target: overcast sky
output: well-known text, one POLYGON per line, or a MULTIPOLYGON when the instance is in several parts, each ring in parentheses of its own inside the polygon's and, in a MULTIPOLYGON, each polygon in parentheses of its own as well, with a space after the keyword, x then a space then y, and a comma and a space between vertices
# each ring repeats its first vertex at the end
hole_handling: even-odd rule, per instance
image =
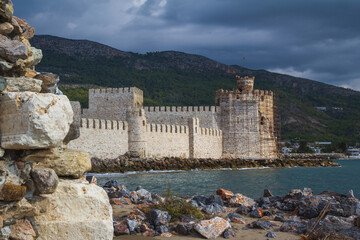
POLYGON ((36 34, 46 34, 75 39, 86 39, 106 44, 121 50, 142 53, 154 51, 174 50, 203 55, 223 63, 240 65, 253 69, 263 69, 312 79, 336 85, 360 90, 360 0, 355 0, 13 0, 15 15, 26 20, 36 28, 36 34), (245 56, 245 64, 242 57, 245 56))

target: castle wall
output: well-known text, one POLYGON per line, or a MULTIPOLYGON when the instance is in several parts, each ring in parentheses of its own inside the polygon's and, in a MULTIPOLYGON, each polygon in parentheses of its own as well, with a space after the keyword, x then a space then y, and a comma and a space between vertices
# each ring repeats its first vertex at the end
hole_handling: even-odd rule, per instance
POLYGON ((106 120, 90 119, 82 118, 80 128, 80 137, 77 139, 72 141, 68 144, 68 148, 71 149, 83 150, 89 152, 92 157, 105 158, 115 158, 120 155, 125 154, 128 150, 128 127, 127 122, 116 121, 106 120))
POLYGON ((126 117, 126 110, 130 107, 142 107, 143 103, 143 91, 135 87, 129 88, 118 88, 96 89, 89 89, 89 109, 83 109, 82 117, 87 118, 97 119, 118 120, 125 121, 126 117))
POLYGON ((178 157, 189 158, 189 128, 186 126, 173 125, 155 124, 147 124, 147 155, 153 157, 178 157))
POLYGON ((188 120, 190 134, 189 139, 189 143, 190 149, 189 156, 192 158, 210 158, 221 159, 223 150, 222 145, 222 131, 217 129, 205 128, 200 127, 200 122, 199 118, 193 118, 188 120))
POLYGON ((188 118, 199 118, 201 127, 207 128, 211 128, 220 129, 220 115, 221 111, 219 106, 169 106, 155 107, 144 107, 146 112, 147 120, 148 123, 162 124, 173 125, 188 125, 188 118))

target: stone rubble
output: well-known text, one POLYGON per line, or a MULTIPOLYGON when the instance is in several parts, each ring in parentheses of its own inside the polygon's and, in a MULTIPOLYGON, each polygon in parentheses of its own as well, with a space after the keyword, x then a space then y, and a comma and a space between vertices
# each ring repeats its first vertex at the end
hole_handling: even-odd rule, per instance
MULTIPOLYGON (((171 223, 171 217, 169 213, 155 208, 165 199, 155 200, 151 197, 154 193, 146 194, 140 203, 128 198, 112 198, 111 201, 114 206, 119 206, 117 202, 121 200, 121 206, 131 203, 134 209, 130 214, 123 216, 114 216, 115 234, 140 234, 151 237, 164 235, 166 233, 185 236, 197 233, 206 238, 211 239, 221 236, 225 238, 235 238, 240 231, 252 229, 259 229, 256 231, 264 231, 264 237, 277 239, 276 232, 289 232, 311 236, 316 239, 332 234, 339 239, 360 238, 360 201, 352 194, 344 195, 332 192, 325 192, 315 195, 311 189, 307 188, 302 190, 294 189, 282 197, 271 194, 270 190, 264 189, 264 197, 255 200, 238 193, 223 201, 224 191, 232 193, 223 189, 216 191, 218 195, 186 197, 182 199, 204 213, 205 219, 201 220, 191 216, 182 215, 179 222, 171 223), (149 206, 152 210, 149 215, 137 209, 147 209, 149 206), (247 224, 244 217, 251 217, 252 221, 247 224), (314 223, 319 220, 319 224, 311 231, 314 223), (318 219, 324 209, 326 211, 323 217, 318 219), (248 206, 238 203, 234 204, 234 199, 248 206), (216 211, 215 206, 223 211, 216 211), (238 223, 244 227, 239 228, 238 223)), ((125 186, 113 180, 108 182, 103 186, 109 196, 114 195, 128 196, 140 190, 147 191, 139 186, 136 191, 129 191, 125 186)))
POLYGON ((50 239, 74 240, 87 239, 113 239, 114 231, 112 217, 112 209, 106 192, 95 184, 85 181, 84 174, 91 169, 91 161, 89 153, 68 150, 65 144, 78 137, 79 125, 74 119, 74 114, 69 100, 57 88, 58 76, 50 73, 38 73, 34 67, 42 60, 42 51, 31 46, 29 40, 35 35, 35 29, 24 20, 13 16, 14 9, 11 0, 0 0, 0 144, 0 240, 6 240, 13 239, 17 240, 50 239))

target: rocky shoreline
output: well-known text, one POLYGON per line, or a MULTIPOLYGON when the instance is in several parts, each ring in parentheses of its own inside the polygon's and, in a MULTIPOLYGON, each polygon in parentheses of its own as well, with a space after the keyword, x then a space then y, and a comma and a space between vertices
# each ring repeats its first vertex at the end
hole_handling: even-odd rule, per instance
POLYGON ((332 154, 323 154, 319 155, 309 154, 285 155, 278 159, 200 159, 188 159, 172 157, 174 158, 163 158, 159 159, 153 158, 139 158, 135 156, 131 156, 130 154, 126 154, 115 159, 106 159, 92 158, 92 173, 107 173, 111 172, 113 173, 135 171, 164 170, 182 170, 201 169, 244 168, 250 168, 269 167, 273 168, 284 167, 293 167, 297 166, 304 167, 336 167, 340 165, 333 160, 335 159, 342 158, 342 155, 332 154))
POLYGON ((168 237, 177 236, 185 239, 202 238, 213 239, 218 237, 242 239, 261 239, 265 238, 288 239, 360 239, 360 202, 354 195, 351 189, 347 195, 326 191, 315 196, 309 187, 302 190, 294 189, 284 196, 275 196, 266 188, 262 197, 256 200, 247 197, 239 193, 235 194, 223 189, 218 189, 215 194, 208 196, 195 196, 183 198, 169 194, 162 196, 148 191, 138 186, 135 191, 130 191, 123 185, 112 179, 103 186, 109 197, 114 211, 114 231, 115 239, 125 239, 130 235, 135 235, 137 239, 157 236, 168 237))

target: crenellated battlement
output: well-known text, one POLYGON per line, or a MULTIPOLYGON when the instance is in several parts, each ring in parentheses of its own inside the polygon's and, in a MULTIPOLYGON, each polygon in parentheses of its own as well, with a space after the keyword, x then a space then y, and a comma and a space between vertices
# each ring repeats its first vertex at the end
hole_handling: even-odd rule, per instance
POLYGON ((149 112, 216 112, 220 111, 220 107, 218 106, 148 106, 143 108, 146 110, 144 111, 149 112))
POLYGON ((189 129, 188 126, 178 125, 174 125, 156 124, 147 124, 146 128, 147 132, 158 133, 166 133, 183 134, 187 134, 189 133, 189 129))
POLYGON ((199 128, 198 134, 211 136, 222 137, 222 131, 217 129, 207 128, 199 128))
POLYGON ((119 131, 128 131, 128 123, 123 121, 107 120, 99 119, 95 119, 81 118, 80 124, 81 128, 94 129, 116 130, 119 131))
POLYGON ((143 92, 141 89, 134 87, 127 87, 123 88, 105 88, 93 89, 89 89, 89 97, 90 95, 101 96, 112 96, 116 95, 116 96, 124 94, 133 94, 131 93, 139 94, 143 94, 143 92))
POLYGON ((221 89, 217 91, 215 96, 217 104, 221 102, 227 102, 235 100, 246 101, 258 101, 260 102, 268 99, 272 101, 274 94, 271 90, 256 90, 248 91, 230 90, 232 91, 226 90, 221 89))

